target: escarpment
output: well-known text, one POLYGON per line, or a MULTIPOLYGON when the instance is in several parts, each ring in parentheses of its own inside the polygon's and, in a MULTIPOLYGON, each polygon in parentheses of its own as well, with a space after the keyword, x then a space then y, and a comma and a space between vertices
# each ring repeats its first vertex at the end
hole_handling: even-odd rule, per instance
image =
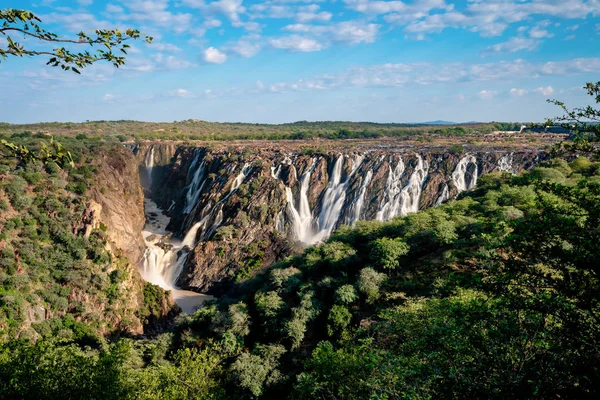
POLYGON ((164 328, 180 310, 165 290, 156 287, 148 289, 137 268, 146 248, 141 232, 145 224, 144 195, 140 181, 139 164, 136 158, 126 149, 111 149, 110 153, 101 155, 95 162, 96 171, 95 176, 96 184, 92 186, 87 195, 90 201, 83 215, 81 227, 85 234, 92 229, 104 230, 108 239, 107 249, 113 256, 118 266, 114 271, 121 269, 125 275, 120 284, 119 291, 122 295, 122 307, 131 313, 131 333, 138 334, 156 331, 164 328))
POLYGON ((300 250, 306 246, 326 240, 336 228, 344 224, 351 225, 360 220, 386 220, 440 204, 475 186, 480 175, 492 172, 514 173, 531 167, 546 156, 543 151, 533 148, 500 148, 468 147, 462 152, 452 152, 445 148, 401 144, 381 146, 367 142, 350 146, 333 147, 326 150, 303 149, 286 145, 255 146, 251 143, 241 146, 197 146, 185 144, 146 143, 132 148, 138 161, 147 196, 155 202, 170 219, 167 229, 180 239, 184 256, 178 258, 178 271, 174 284, 183 289, 219 294, 234 282, 244 280, 266 266, 300 250))

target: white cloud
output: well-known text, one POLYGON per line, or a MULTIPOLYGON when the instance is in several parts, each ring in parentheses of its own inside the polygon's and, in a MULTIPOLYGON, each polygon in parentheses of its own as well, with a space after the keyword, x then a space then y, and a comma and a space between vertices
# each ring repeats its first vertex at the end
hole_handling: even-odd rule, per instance
POLYGON ((182 49, 175 45, 168 43, 152 42, 154 43, 149 44, 148 46, 152 49, 157 51, 166 52, 178 52, 182 51, 182 49))
POLYGON ((217 49, 213 47, 210 47, 205 50, 204 49, 203 57, 205 62, 212 63, 221 64, 225 62, 227 58, 225 54, 221 52, 217 49))
POLYGON ((499 43, 495 45, 488 47, 487 52, 515 52, 523 50, 531 51, 536 49, 539 45, 540 41, 531 38, 517 37, 513 37, 505 42, 499 43))
POLYGON ((305 23, 308 22, 328 22, 332 17, 332 13, 325 11, 319 11, 320 6, 315 4, 311 4, 311 5, 300 7, 295 14, 295 19, 299 22, 305 23))
POLYGON ((178 88, 180 89, 171 90, 167 92, 168 95, 183 98, 192 98, 196 97, 194 94, 187 90, 182 88, 178 88))
POLYGON ((213 18, 208 18, 199 26, 190 30, 191 33, 196 36, 204 36, 207 31, 207 30, 219 27, 223 24, 222 23, 219 19, 213 18))
POLYGON ((478 97, 483 100, 487 100, 491 99, 495 96, 496 92, 494 91, 482 90, 478 93, 478 97))
MULTIPOLYGON (((432 33, 438 33, 448 28, 460 28, 479 33, 483 36, 499 36, 511 24, 528 20, 534 16, 542 16, 569 19, 584 18, 591 14, 595 16, 600 15, 600 10, 597 0, 536 0, 530 1, 518 0, 472 0, 467 3, 466 9, 457 12, 452 6, 446 6, 445 12, 431 14, 428 8, 423 5, 421 14, 412 15, 404 11, 397 14, 387 14, 384 18, 387 22, 405 26, 405 31, 418 37, 432 33)), ((359 4, 371 4, 371 8, 381 8, 381 12, 388 12, 393 6, 405 11, 402 2, 386 2, 359 0, 345 0, 349 2, 359 4)), ((444 8, 444 2, 436 0, 429 1, 423 0, 423 4, 435 4, 437 8, 444 8)), ((534 31, 534 35, 543 33, 534 31)))
POLYGON ((111 102, 115 100, 117 96, 114 95, 109 93, 107 93, 102 97, 102 101, 107 102, 111 102))
POLYGON ((522 97, 528 93, 528 91, 524 89, 513 88, 509 91, 512 96, 522 97))
POLYGON ((82 6, 88 6, 92 4, 93 2, 93 0, 77 0, 77 3, 82 6))
POLYGON ((99 29, 107 29, 115 25, 105 21, 99 20, 92 14, 84 12, 66 13, 58 13, 54 12, 49 14, 38 16, 46 23, 55 23, 60 24, 68 30, 68 31, 77 33, 83 31, 87 32, 87 31, 99 29))
MULTIPOLYGON (((521 79, 535 79, 544 76, 556 76, 586 73, 600 73, 600 58, 589 58, 585 59, 574 59, 560 62, 532 63, 521 60, 508 61, 480 64, 449 63, 445 64, 421 63, 399 64, 383 64, 364 67, 353 67, 337 73, 322 75, 290 82, 280 82, 272 84, 264 84, 265 88, 275 89, 279 92, 286 91, 298 91, 318 89, 331 89, 343 87, 400 87, 412 85, 429 85, 442 83, 491 82, 512 81, 517 77, 521 79)), ((484 89, 483 97, 492 96, 498 93, 484 89)))
POLYGON ((269 40, 269 44, 273 47, 281 49, 284 49, 301 52, 309 52, 322 50, 324 47, 322 44, 313 39, 308 38, 298 35, 291 35, 288 36, 272 39, 269 40))
POLYGON ((245 27, 244 23, 239 16, 246 12, 246 9, 243 5, 243 0, 219 0, 208 3, 203 0, 182 0, 182 4, 189 7, 200 9, 204 15, 223 15, 236 27, 245 27))
POLYGON ((548 87, 540 87, 536 89, 535 88, 535 92, 539 93, 545 96, 548 96, 554 93, 554 89, 550 86, 546 86, 548 87))
POLYGON ((347 21, 328 25, 316 25, 298 24, 286 25, 283 29, 290 32, 307 34, 317 36, 324 36, 326 40, 330 40, 334 42, 342 43, 357 44, 361 42, 372 43, 376 40, 380 25, 376 24, 367 24, 356 21, 347 21))
POLYGON ((126 3, 130 13, 126 18, 134 21, 143 22, 150 22, 160 27, 172 29, 175 33, 182 33, 189 29, 192 18, 192 14, 186 13, 173 13, 167 10, 169 4, 169 0, 128 0, 126 3))
POLYGON ((566 28, 567 31, 573 31, 573 32, 577 30, 580 26, 577 24, 571 26, 566 28))
POLYGON ((118 6, 111 3, 110 3, 106 5, 105 12, 110 15, 111 14, 115 15, 113 14, 122 14, 126 11, 120 6, 118 6))
POLYGON ((252 34, 243 37, 233 44, 227 47, 230 50, 245 58, 253 57, 255 55, 260 51, 261 47, 261 39, 260 35, 252 34))

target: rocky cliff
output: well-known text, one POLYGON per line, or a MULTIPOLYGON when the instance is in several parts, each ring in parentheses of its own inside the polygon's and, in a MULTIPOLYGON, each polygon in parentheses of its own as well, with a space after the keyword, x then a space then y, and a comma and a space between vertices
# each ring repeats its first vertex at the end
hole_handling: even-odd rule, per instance
POLYGON ((545 153, 533 148, 501 148, 469 147, 450 152, 447 148, 388 143, 384 146, 369 142, 323 149, 293 147, 284 143, 255 145, 250 142, 243 145, 202 146, 163 144, 145 144, 134 148, 147 182, 148 194, 171 218, 169 229, 182 240, 190 253, 176 282, 180 287, 205 292, 218 293, 236 280, 242 280, 259 270, 305 246, 325 240, 341 224, 353 224, 359 220, 387 220, 439 204, 476 185, 479 176, 493 171, 514 172, 532 167, 545 153))
POLYGON ((137 266, 140 262, 145 249, 145 244, 141 233, 145 225, 144 202, 144 193, 141 185, 138 160, 126 149, 112 149, 109 154, 104 154, 96 160, 95 183, 86 195, 91 199, 82 218, 82 226, 85 231, 101 228, 106 231, 108 249, 115 257, 127 275, 119 289, 122 294, 123 307, 132 312, 131 319, 136 325, 131 329, 132 333, 141 334, 147 331, 154 331, 162 327, 180 311, 170 296, 157 286, 149 290, 139 273, 137 266))

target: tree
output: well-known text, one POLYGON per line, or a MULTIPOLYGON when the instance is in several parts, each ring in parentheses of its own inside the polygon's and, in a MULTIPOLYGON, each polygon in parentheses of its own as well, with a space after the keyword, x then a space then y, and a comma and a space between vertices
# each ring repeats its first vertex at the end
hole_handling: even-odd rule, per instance
MULTIPOLYGON (((600 141, 600 109, 594 109, 591 105, 570 109, 563 102, 553 99, 547 101, 562 108, 564 115, 547 120, 547 124, 560 125, 575 132, 575 141, 585 139, 592 141, 600 141)), ((589 82, 583 87, 594 100, 596 104, 600 104, 600 81, 595 83, 589 82)))
POLYGON ((75 38, 63 38, 55 33, 49 32, 40 25, 41 19, 31 11, 8 8, 0 11, 0 36, 7 40, 7 48, 0 48, 0 62, 5 60, 10 56, 50 56, 46 64, 55 67, 59 66, 66 71, 72 71, 79 74, 79 69, 93 64, 99 61, 107 61, 118 67, 125 64, 125 56, 129 47, 125 42, 131 39, 137 39, 143 36, 144 41, 150 43, 154 38, 140 34, 138 30, 128 29, 124 32, 118 29, 104 30, 96 30, 92 36, 82 32, 78 33, 75 38), (22 36, 24 40, 34 39, 50 45, 55 44, 61 44, 71 46, 82 45, 97 46, 102 47, 93 53, 88 51, 76 52, 64 46, 46 50, 32 50, 14 39, 15 35, 22 36))

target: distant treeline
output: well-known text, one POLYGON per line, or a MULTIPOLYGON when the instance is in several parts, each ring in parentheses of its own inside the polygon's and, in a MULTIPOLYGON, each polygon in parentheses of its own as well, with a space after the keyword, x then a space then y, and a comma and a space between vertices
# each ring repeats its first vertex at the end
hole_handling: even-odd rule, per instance
POLYGON ((44 137, 50 135, 80 137, 98 137, 113 136, 120 141, 126 141, 138 139, 169 140, 205 140, 209 141, 232 140, 302 140, 318 138, 327 139, 355 139, 428 135, 449 136, 482 135, 497 131, 519 131, 523 124, 508 122, 475 123, 452 125, 385 124, 366 122, 341 122, 335 121, 313 122, 303 121, 279 125, 236 123, 215 123, 197 120, 189 120, 170 123, 152 123, 133 121, 94 121, 83 123, 63 123, 57 122, 20 125, 0 123, 0 136, 9 137, 16 134, 44 137))

